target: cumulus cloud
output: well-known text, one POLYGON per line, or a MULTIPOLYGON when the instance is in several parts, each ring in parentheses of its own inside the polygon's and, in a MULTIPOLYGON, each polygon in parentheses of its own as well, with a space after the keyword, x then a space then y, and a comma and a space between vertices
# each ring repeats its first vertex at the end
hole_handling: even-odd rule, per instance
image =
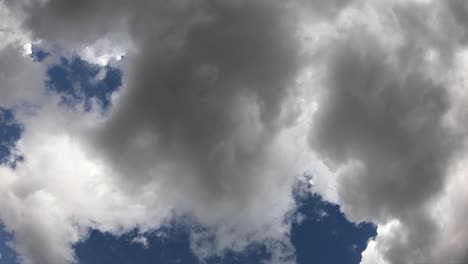
POLYGON ((56 103, 58 99, 53 103, 41 106, 41 110, 32 116, 28 113, 23 117, 19 116, 25 127, 23 134, 16 147, 25 154, 25 161, 14 170, 5 167, 1 168, 2 193, 1 211, 2 219, 8 229, 14 232, 17 250, 21 254, 24 263, 74 263, 74 253, 71 246, 85 237, 89 227, 118 234, 124 231, 139 226, 146 228, 159 226, 162 218, 167 215, 169 209, 163 204, 158 204, 157 193, 145 192, 138 196, 128 196, 118 190, 112 178, 112 169, 107 167, 97 158, 89 155, 80 139, 84 126, 93 123, 95 119, 80 112, 63 112, 56 103))
MULTIPOLYGON (((450 212, 449 206, 440 206, 441 202, 459 195, 446 191, 454 180, 453 166, 465 151, 464 144, 466 137, 465 128, 459 123, 465 119, 458 109, 462 97, 458 96, 461 88, 455 76, 466 68, 457 63, 460 51, 465 45, 463 10, 466 6, 455 1, 446 2, 393 2, 373 4, 367 3, 357 9, 350 9, 344 22, 337 22, 341 30, 335 35, 334 42, 325 60, 326 69, 319 107, 313 123, 310 142, 312 147, 318 151, 331 167, 338 171, 337 182, 337 191, 342 208, 349 218, 357 221, 368 220, 379 224, 377 238, 369 244, 363 255, 363 263, 465 263, 463 257, 456 257, 454 248, 440 246, 452 240, 446 236, 462 218, 444 215, 450 212), (461 9, 459 14, 454 14, 454 5, 461 9), (390 40, 384 33, 392 33, 390 40)), ((459 247, 466 248, 467 240, 455 239, 459 247)))
POLYGON ((348 208, 359 219, 361 213, 366 216, 375 214, 375 217, 384 219, 400 210, 404 210, 422 202, 441 188, 447 164, 456 145, 457 138, 444 125, 443 118, 449 107, 448 91, 430 79, 418 72, 403 73, 398 70, 401 66, 386 62, 386 54, 371 42, 369 47, 358 48, 352 41, 346 41, 346 46, 336 48, 330 62, 329 81, 321 106, 318 111, 316 124, 317 128, 313 136, 313 145, 334 163, 341 164, 348 162, 353 163, 340 179, 342 188, 339 193, 346 204, 357 204, 357 208, 348 208))
POLYGON ((141 1, 130 5, 125 1, 93 1, 76 3, 71 1, 26 2, 24 7, 10 3, 12 9, 22 8, 25 28, 31 31, 32 38, 43 43, 57 43, 77 50, 100 41, 101 36, 130 35, 132 49, 125 50, 124 85, 114 99, 112 108, 103 116, 77 110, 73 112, 56 106, 55 96, 42 104, 34 115, 19 116, 26 128, 17 148, 25 154, 25 162, 14 171, 5 168, 3 192, 5 196, 2 216, 7 227, 16 234, 18 252, 22 254, 25 263, 61 263, 75 261, 71 246, 82 238, 89 227, 118 234, 135 227, 146 230, 158 227, 171 210, 193 215, 200 224, 208 227, 207 231, 192 234, 192 249, 202 258, 228 250, 242 250, 251 244, 266 242, 274 263, 294 261, 293 248, 288 238, 289 224, 285 219, 286 213, 295 207, 291 193, 296 174, 302 172, 304 163, 295 161, 303 150, 299 146, 306 146, 305 125, 297 126, 301 110, 297 104, 297 79, 301 64, 297 35, 297 22, 290 6, 268 1, 248 2, 211 1, 177 2, 141 1), (66 152, 68 162, 63 161, 66 152))
MULTIPOLYGON (((135 227, 147 230, 157 228, 175 210, 192 215, 210 230, 192 233, 192 249, 202 258, 228 250, 241 250, 253 243, 264 242, 272 253, 272 262, 294 261, 293 249, 288 237, 289 226, 285 218, 295 205, 291 195, 296 175, 308 170, 312 175, 313 189, 329 200, 340 204, 347 217, 354 221, 371 221, 378 224, 378 234, 363 253, 362 263, 465 263, 468 237, 462 230, 467 199, 464 195, 466 160, 466 88, 468 7, 465 1, 295 1, 288 3, 277 1, 86 1, 6 1, 0 12, 17 13, 18 22, 1 22, 43 45, 64 47, 95 63, 103 65, 122 58, 123 84, 119 92, 113 95, 112 106, 105 114, 60 108, 54 96, 43 102, 34 115, 19 114, 26 130, 17 147, 27 158, 16 170, 0 168, 0 214, 7 227, 16 234, 18 250, 26 263, 62 263, 75 261, 71 245, 84 238, 89 227, 118 234, 135 227)), ((9 44, 0 50, 0 70, 3 74, 0 104, 13 105, 21 99, 38 97, 32 88, 41 83, 41 65, 33 63, 21 54, 21 44, 9 44)), ((12 35, 10 43, 27 43, 12 35)))

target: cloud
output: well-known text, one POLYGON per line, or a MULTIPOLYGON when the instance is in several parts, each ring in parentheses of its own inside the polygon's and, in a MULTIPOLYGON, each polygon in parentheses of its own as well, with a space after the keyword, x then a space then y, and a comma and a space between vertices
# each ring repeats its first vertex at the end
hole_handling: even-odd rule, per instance
POLYGON ((30 53, 31 41, 29 32, 21 27, 22 17, 8 8, 8 4, 3 1, 0 4, 0 37, 2 41, 0 44, 0 106, 7 107, 12 107, 17 104, 23 103, 27 101, 36 101, 41 99, 43 83, 45 72, 45 67, 30 60, 30 53))
POLYGON ((335 35, 326 56, 324 81, 310 139, 311 146, 319 152, 327 164, 337 172, 337 191, 342 208, 349 218, 356 221, 370 221, 378 223, 378 234, 363 253, 362 263, 465 263, 454 244, 466 246, 467 241, 463 238, 448 238, 462 217, 453 215, 447 216, 454 207, 441 206, 442 201, 454 199, 463 200, 462 195, 446 190, 452 188, 455 177, 453 169, 465 152, 466 131, 463 124, 464 113, 458 112, 459 104, 466 101, 459 94, 461 88, 455 76, 466 68, 458 63, 460 50, 466 44, 464 28, 464 20, 454 13, 453 6, 459 2, 442 3, 436 2, 390 2, 375 4, 366 4, 358 9, 350 9, 344 22, 337 21, 340 31, 335 35), (453 240, 449 247, 440 246, 453 240))
POLYGON ((0 105, 7 107, 11 107, 22 102, 29 101, 35 101, 42 97, 43 85, 45 69, 42 65, 36 64, 30 59, 28 54, 24 54, 22 47, 12 44, 0 50, 0 105))
MULTIPOLYGON (((283 3, 279 1, 110 1, 5 1, 9 8, 18 14, 24 35, 49 47, 59 45, 102 65, 113 63, 122 57, 123 85, 112 97, 112 106, 105 114, 58 108, 56 96, 42 102, 34 116, 19 114, 26 130, 17 147, 27 156, 25 162, 15 170, 2 167, 0 213, 8 228, 16 233, 18 250, 26 263, 61 263, 75 260, 70 246, 83 238, 88 227, 118 233, 136 227, 146 230, 157 228, 175 210, 190 214, 211 230, 192 234, 192 249, 202 258, 231 249, 239 251, 254 243, 266 241, 268 249, 274 253, 272 262, 294 261, 293 249, 288 237, 290 227, 285 218, 295 206, 291 193, 297 175, 306 170, 312 174, 313 188, 327 199, 340 204, 347 217, 354 221, 371 221, 378 224, 378 234, 363 253, 362 263, 440 263, 447 259, 455 263, 465 263, 467 257, 463 250, 468 244, 468 235, 461 231, 465 212, 464 186, 466 125, 466 46, 468 7, 464 1, 330 1, 325 4, 319 1, 283 3)), ((22 89, 2 89, 0 99, 12 106, 20 98, 36 98, 31 87, 40 82, 40 66, 19 55, 17 45, 12 44, 0 51, 1 71, 6 73, 8 87, 26 87, 22 89), (19 83, 25 76, 36 76, 29 82, 19 83)))
POLYGON ((0 214, 8 229, 14 232, 17 250, 22 257, 24 263, 70 263, 74 261, 74 254, 71 245, 85 238, 89 227, 117 234, 138 226, 145 228, 160 226, 161 219, 167 215, 169 209, 163 204, 159 204, 156 193, 144 193, 139 196, 129 196, 122 193, 116 186, 112 178, 112 170, 101 163, 99 159, 89 155, 80 135, 87 124, 92 124, 96 117, 88 116, 83 112, 64 112, 58 105, 56 100, 44 106, 33 115, 19 116, 25 127, 22 137, 17 144, 17 148, 25 155, 25 161, 14 170, 1 166, 1 176, 2 186, 0 190, 2 198, 0 214))
MULTIPOLYGON (((190 214, 209 230, 192 235, 193 248, 198 256, 204 257, 230 250, 240 251, 253 243, 266 243, 274 262, 282 263, 294 261, 294 250, 288 238, 289 224, 284 217, 296 206, 291 193, 295 178, 304 168, 296 160, 303 150, 297 146, 306 146, 306 125, 297 126, 302 109, 297 105, 299 91, 296 81, 301 65, 294 13, 286 6, 277 2, 238 2, 220 1, 178 2, 140 1, 131 5, 123 1, 53 1, 27 3, 20 12, 24 12, 24 27, 31 32, 32 38, 49 47, 57 43, 79 51, 101 40, 101 36, 129 36, 132 48, 125 51, 123 86, 113 98, 111 109, 103 115, 78 109, 71 111, 57 106, 58 99, 54 96, 43 102, 32 115, 20 114, 19 119, 24 123, 25 131, 17 147, 25 156, 25 162, 14 171, 6 169, 2 172, 2 217, 7 227, 15 233, 18 251, 27 263, 61 263, 75 261, 71 246, 85 237, 87 228, 93 228, 118 234, 138 227, 144 231, 159 227, 171 211, 190 214), (214 235, 214 243, 196 243, 214 235)), ((22 8, 15 3, 10 3, 12 9, 22 8)))
POLYGON ((140 235, 136 237, 131 240, 132 242, 133 243, 140 244, 143 248, 147 249, 149 247, 149 243, 147 238, 144 236, 140 235))
POLYGON ((289 113, 289 91, 293 88, 299 62, 293 29, 278 6, 274 4, 242 2, 233 6, 219 1, 199 7, 199 16, 179 25, 171 25, 173 32, 161 41, 161 32, 143 36, 137 35, 139 54, 131 58, 132 72, 110 116, 94 139, 98 150, 122 172, 120 182, 130 192, 137 192, 154 184, 160 186, 161 195, 169 198, 175 208, 193 213, 204 225, 215 226, 217 237, 214 253, 228 248, 242 249, 253 241, 267 239, 269 235, 281 240, 287 229, 282 224, 284 213, 292 208, 293 203, 290 191, 294 180, 292 168, 293 158, 286 156, 278 135, 288 127, 286 118, 294 118, 295 113, 289 113), (251 240, 243 241, 250 236, 251 240))
POLYGON ((372 215, 379 219, 386 219, 387 214, 394 215, 400 210, 404 210, 422 202, 442 187, 447 163, 456 145, 457 138, 444 125, 443 118, 449 107, 448 90, 417 72, 411 72, 406 75, 385 61, 385 55, 376 45, 360 48, 364 45, 345 41, 346 45, 335 48, 329 71, 329 83, 317 115, 317 128, 313 136, 313 145, 323 153, 334 163, 341 164, 348 162, 355 162, 348 174, 340 178, 342 189, 338 191, 346 204, 356 204, 358 208, 350 208, 349 212, 356 215, 356 219, 360 219, 359 214, 372 215))

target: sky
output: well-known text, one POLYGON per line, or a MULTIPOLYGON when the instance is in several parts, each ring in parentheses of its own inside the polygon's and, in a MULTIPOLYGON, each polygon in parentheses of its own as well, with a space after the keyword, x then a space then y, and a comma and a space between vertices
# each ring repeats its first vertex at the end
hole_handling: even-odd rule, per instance
MULTIPOLYGON (((239 251, 229 251, 201 260, 190 249, 190 234, 195 229, 207 229, 188 215, 175 216, 161 227, 141 233, 137 228, 115 235, 90 228, 85 236, 73 246, 77 262, 85 264, 112 263, 261 263, 268 260, 270 256, 263 243, 255 243, 239 251)), ((295 250, 297 263, 359 263, 363 251, 368 241, 376 235, 376 227, 370 223, 351 223, 344 216, 337 205, 326 202, 318 194, 308 191, 312 186, 310 182, 311 178, 305 174, 298 178, 296 185, 291 191, 298 206, 293 211, 295 222, 291 223, 290 238, 295 250)), ((70 58, 62 57, 58 62, 47 67, 45 84, 46 92, 57 94, 59 98, 57 102, 62 108, 73 109, 81 104, 85 111, 91 111, 93 99, 98 100, 101 112, 110 108, 110 95, 118 90, 121 84, 122 74, 118 68, 90 63, 79 57, 75 56, 70 58), (105 75, 98 82, 93 81, 101 70, 105 70, 105 75), (79 83, 80 90, 73 89, 74 83, 79 83)), ((2 164, 13 168, 25 161, 13 152, 15 143, 20 139, 24 127, 15 118, 13 110, 1 109, 2 115, 0 132, 2 130, 2 164)), ((0 250, 2 254, 1 263, 22 263, 14 248, 14 233, 8 232, 3 225, 0 235, 2 243, 0 250)), ((34 45, 29 56, 38 63, 45 61, 50 54, 34 45)))
POLYGON ((331 1, 227 0, 126 1, 122 0, 0 0, 0 263, 37 264, 100 263, 246 263, 465 264, 468 260, 468 233, 464 227, 468 205, 466 169, 468 129, 467 125, 468 3, 463 0, 335 0, 331 1))

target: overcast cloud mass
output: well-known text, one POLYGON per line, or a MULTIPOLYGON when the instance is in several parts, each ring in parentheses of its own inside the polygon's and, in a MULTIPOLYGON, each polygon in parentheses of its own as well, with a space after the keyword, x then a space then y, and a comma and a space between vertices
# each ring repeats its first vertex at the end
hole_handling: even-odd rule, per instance
MULTIPOLYGON (((86 238, 89 228, 118 235, 136 228, 143 232, 161 227, 175 215, 190 215, 208 229, 191 233, 191 249, 200 259, 223 254, 226 250, 241 251, 253 243, 266 243, 272 263, 296 263, 295 253, 289 235, 296 205, 292 195, 298 176, 307 171, 313 174, 313 192, 340 206, 348 219, 355 222, 371 222, 377 225, 377 235, 362 253, 362 264, 462 264, 468 262, 468 235, 464 222, 468 216, 467 171, 468 71, 468 2, 461 0, 392 0, 280 1, 180 0, 174 1, 76 0, 0 0, 0 106, 13 109, 24 130, 12 152, 24 154, 24 160, 15 167, 0 166, 0 219, 15 236, 15 248, 24 264, 75 263, 76 259, 72 246, 86 238), (77 55, 97 65, 119 68, 122 72, 122 86, 109 96, 111 106, 105 109, 97 99, 90 106, 78 101, 74 107, 64 105, 59 94, 47 91, 46 71, 60 60, 60 56, 77 55), (29 56, 33 44, 55 52, 37 64, 29 56)), ((105 77, 109 68, 103 68, 95 80, 105 77)))

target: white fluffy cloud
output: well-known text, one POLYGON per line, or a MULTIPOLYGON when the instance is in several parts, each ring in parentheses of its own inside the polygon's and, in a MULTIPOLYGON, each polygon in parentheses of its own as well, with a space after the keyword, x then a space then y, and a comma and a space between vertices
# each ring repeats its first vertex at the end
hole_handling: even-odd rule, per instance
POLYGON ((89 227, 117 234, 140 225, 142 229, 158 227, 162 218, 166 216, 169 208, 158 197, 157 192, 148 192, 135 196, 129 196, 120 191, 112 178, 115 173, 97 158, 89 155, 83 144, 81 134, 85 125, 94 122, 93 118, 84 114, 65 112, 53 105, 42 105, 42 109, 33 116, 24 117, 25 131, 17 146, 26 156, 25 162, 15 170, 2 168, 1 178, 2 184, 1 191, 2 195, 1 210, 2 218, 7 228, 14 232, 17 242, 17 248, 23 257, 25 263, 55 263, 72 262, 74 255, 70 246, 84 237, 89 227))

